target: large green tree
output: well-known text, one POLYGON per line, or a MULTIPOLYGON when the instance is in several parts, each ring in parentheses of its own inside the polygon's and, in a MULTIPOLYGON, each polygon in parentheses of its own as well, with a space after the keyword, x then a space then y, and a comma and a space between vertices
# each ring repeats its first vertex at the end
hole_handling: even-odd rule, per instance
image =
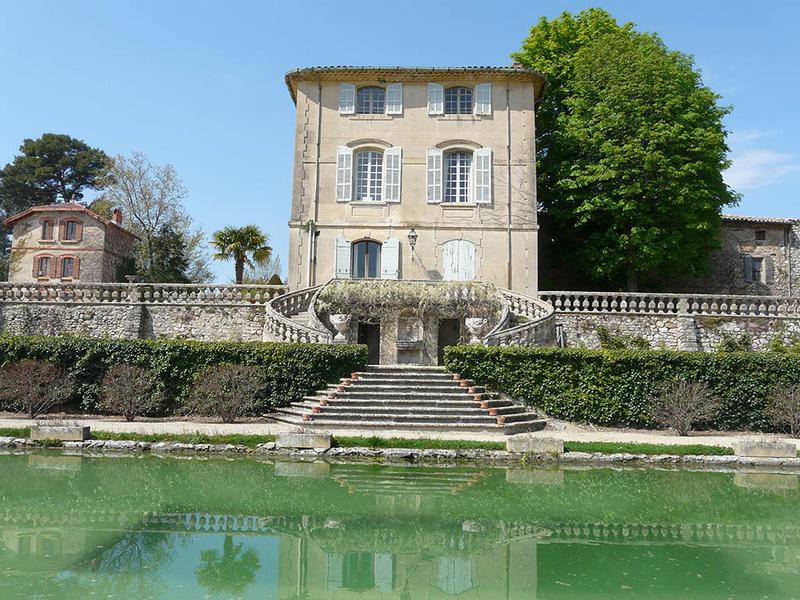
POLYGON ((258 265, 268 263, 272 254, 272 250, 269 246, 269 236, 261 231, 256 225, 248 225, 238 228, 229 226, 213 234, 212 245, 217 251, 213 257, 218 260, 233 260, 235 268, 235 282, 239 284, 243 283, 245 265, 251 269, 258 265))
POLYGON ((20 147, 20 154, 0 171, 0 205, 6 213, 16 212, 32 206, 59 202, 80 201, 87 189, 95 190, 101 188, 111 165, 110 159, 102 150, 90 147, 82 141, 63 134, 44 133, 40 139, 25 139, 20 147))
POLYGON ((666 48, 658 36, 636 32, 631 23, 621 26, 602 9, 591 9, 574 16, 566 12, 554 20, 541 19, 514 58, 526 66, 548 73, 548 88, 537 109, 537 170, 540 206, 552 218, 557 251, 583 273, 596 280, 626 285, 633 292, 641 282, 656 283, 674 274, 703 271, 709 254, 718 244, 721 208, 738 200, 724 182, 721 174, 728 165, 723 118, 729 109, 719 105, 719 97, 705 85, 689 56, 666 48))

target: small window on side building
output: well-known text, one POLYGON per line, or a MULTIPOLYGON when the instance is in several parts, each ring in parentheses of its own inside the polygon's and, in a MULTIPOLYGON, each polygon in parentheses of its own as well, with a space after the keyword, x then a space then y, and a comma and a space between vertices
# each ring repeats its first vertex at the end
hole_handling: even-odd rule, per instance
POLYGON ((756 230, 755 232, 755 236, 756 244, 759 245, 766 245, 767 240, 766 231, 767 230, 756 230))

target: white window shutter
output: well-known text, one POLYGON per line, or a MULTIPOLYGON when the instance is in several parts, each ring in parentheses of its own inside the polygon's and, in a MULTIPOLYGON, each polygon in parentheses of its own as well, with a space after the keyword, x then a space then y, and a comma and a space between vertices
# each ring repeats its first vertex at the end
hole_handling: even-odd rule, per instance
POLYGON ((355 101, 356 89, 355 85, 346 83, 340 83, 339 106, 339 112, 343 115, 355 113, 355 101))
POLYGON ((475 115, 490 115, 492 111, 492 104, 491 99, 492 91, 492 87, 490 83, 483 84, 480 84, 475 87, 475 97, 476 99, 474 109, 475 115))
POLYGON ((384 151, 383 168, 383 190, 382 197, 385 202, 400 202, 401 190, 401 179, 402 149, 399 147, 392 147, 384 151))
POLYGON ((338 146, 337 152, 336 189, 336 200, 339 202, 349 202, 352 198, 352 186, 353 150, 346 146, 338 146))
POLYGON ((482 148, 474 151, 472 166, 473 198, 476 203, 491 203, 492 199, 492 152, 490 148, 482 148))
POLYGON ((442 85, 433 83, 429 83, 427 87, 427 93, 428 115, 438 115, 443 114, 444 108, 444 89, 442 85))
POLYGON ((386 114, 393 115, 398 115, 403 113, 403 83, 393 83, 386 86, 386 114))
POLYGON ((351 242, 343 238, 336 238, 335 251, 335 277, 338 279, 346 279, 351 277, 351 242))
POLYGON ((764 258, 764 272, 763 276, 765 284, 773 284, 775 280, 775 273, 774 258, 771 256, 769 256, 764 258))
POLYGON ((379 591, 387 594, 392 592, 395 586, 394 577, 394 559, 392 554, 384 553, 379 553, 374 555, 374 578, 375 588, 379 591))
POLYGON ((458 279, 464 281, 470 281, 475 279, 475 246, 473 243, 466 240, 460 240, 459 245, 458 279))
POLYGON ((442 173, 443 153, 440 149, 430 148, 427 152, 426 172, 427 194, 427 203, 440 203, 442 200, 442 173))
POLYGON ((395 280, 400 278, 400 247, 399 240, 395 238, 391 238, 382 243, 381 256, 381 279, 391 279, 395 280))

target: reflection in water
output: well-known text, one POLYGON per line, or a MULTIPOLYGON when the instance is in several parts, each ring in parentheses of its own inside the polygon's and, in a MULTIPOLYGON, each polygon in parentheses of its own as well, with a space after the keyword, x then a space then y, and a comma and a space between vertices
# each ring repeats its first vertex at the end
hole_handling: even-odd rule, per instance
POLYGON ((146 458, 86 458, 36 455, 0 457, 0 599, 105 597, 129 599, 271 598, 280 600, 370 598, 406 600, 447 598, 568 599, 626 597, 638 599, 800 598, 800 491, 796 475, 639 470, 454 469, 342 464, 146 458))

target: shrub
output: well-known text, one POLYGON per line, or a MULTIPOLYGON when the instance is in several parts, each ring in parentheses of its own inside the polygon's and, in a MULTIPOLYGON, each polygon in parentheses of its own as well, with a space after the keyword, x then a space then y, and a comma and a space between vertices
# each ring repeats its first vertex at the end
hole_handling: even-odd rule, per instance
POLYGON ((177 340, 120 340, 71 337, 32 337, 0 335, 0 365, 24 358, 47 360, 62 366, 75 378, 76 386, 68 405, 71 410, 95 411, 101 395, 103 377, 111 366, 126 363, 150 369, 159 382, 165 398, 163 413, 170 413, 182 404, 195 377, 205 367, 224 363, 256 366, 264 370, 268 386, 265 402, 270 406, 283 406, 324 387, 328 383, 366 366, 367 350, 365 346, 244 342, 204 342, 177 340))
POLYGON ((98 406, 105 412, 117 415, 121 415, 129 422, 134 420, 137 416, 150 415, 157 411, 163 403, 164 398, 160 388, 159 383, 152 370, 124 363, 111 366, 102 380, 102 395, 98 406))
POLYGON ((597 327, 595 331, 601 348, 610 350, 633 349, 649 349, 650 347, 648 340, 641 336, 633 336, 617 334, 612 333, 607 327, 601 325, 597 327))
POLYGON ((800 355, 762 352, 712 353, 671 351, 605 350, 509 347, 455 346, 445 349, 445 364, 449 369, 466 377, 491 386, 540 409, 551 416, 572 421, 588 421, 599 425, 654 426, 650 411, 653 394, 667 381, 683 380, 704 382, 720 401, 720 410, 708 427, 731 430, 775 430, 765 411, 770 390, 776 386, 800 384, 800 355))
POLYGON ((748 333, 743 333, 738 337, 726 333, 722 335, 721 340, 717 348, 718 352, 746 352, 752 350, 752 340, 748 333))
POLYGON ((719 409, 719 403, 706 384, 699 382, 681 380, 664 383, 653 397, 650 415, 655 422, 674 429, 682 436, 688 435, 695 425, 699 423, 712 421, 719 409))
POLYGON ((67 374, 63 368, 51 362, 28 359, 22 359, 5 365, 0 371, 0 397, 7 406, 26 412, 31 419, 39 415, 48 412, 68 399, 72 391, 74 384, 73 378, 67 374))
POLYGON ((780 428, 787 429, 792 437, 800 437, 800 384, 779 386, 773 389, 767 404, 766 413, 771 422, 775 427, 780 428))
POLYGON ((266 379, 262 370, 252 366, 232 365, 217 365, 206 368, 197 375, 184 408, 191 414, 220 417, 224 423, 233 423, 236 419, 246 415, 252 415, 258 406, 263 405, 263 399, 266 393, 266 379))

